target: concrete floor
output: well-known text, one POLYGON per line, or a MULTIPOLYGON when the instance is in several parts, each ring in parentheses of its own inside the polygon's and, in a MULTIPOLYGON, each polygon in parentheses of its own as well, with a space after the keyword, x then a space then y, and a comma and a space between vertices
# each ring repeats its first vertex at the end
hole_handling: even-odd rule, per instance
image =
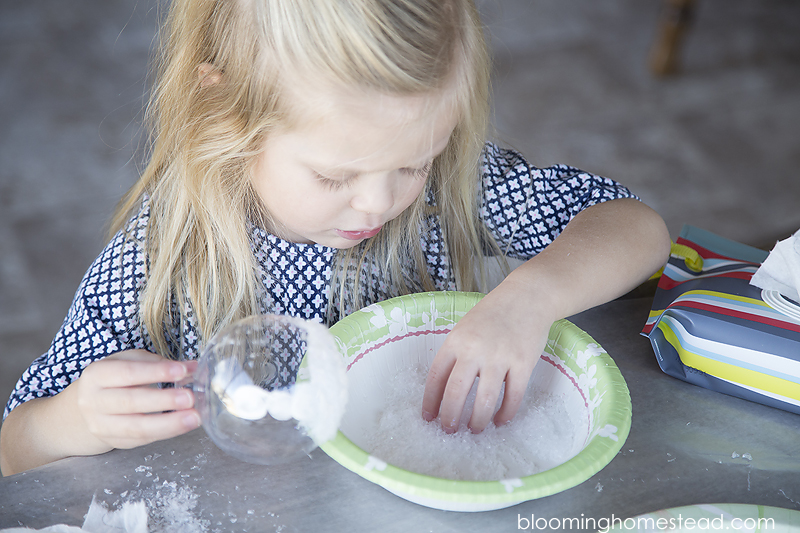
MULTIPOLYGON (((521 150, 537 166, 566 163, 612 177, 629 186, 664 217, 674 238, 686 222, 746 243, 767 247, 800 226, 800 3, 792 0, 701 0, 683 49, 683 70, 675 77, 657 80, 647 70, 646 57, 654 36, 661 3, 657 0, 480 0, 496 57, 495 124, 500 138, 521 150)), ((157 0, 77 0, 6 0, 0 4, 0 349, 0 395, 4 402, 17 378, 33 358, 46 350, 65 314, 82 274, 103 246, 106 222, 121 194, 133 183, 141 166, 141 110, 146 84, 146 66, 157 18, 157 0)))

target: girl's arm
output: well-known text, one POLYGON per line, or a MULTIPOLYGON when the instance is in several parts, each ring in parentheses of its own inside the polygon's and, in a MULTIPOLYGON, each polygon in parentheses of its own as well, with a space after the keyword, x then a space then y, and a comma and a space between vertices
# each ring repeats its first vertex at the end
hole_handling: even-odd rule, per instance
POLYGON ((131 448, 182 434, 199 426, 200 420, 197 411, 193 409, 194 397, 188 389, 159 389, 153 386, 158 383, 179 381, 191 375, 197 363, 168 361, 157 355, 141 350, 128 350, 113 355, 88 365, 79 379, 55 396, 35 399, 18 406, 9 413, 0 430, 0 469, 3 475, 10 475, 66 457, 104 453, 114 448, 131 448))
POLYGON ((457 430, 466 399, 476 377, 481 377, 469 426, 473 432, 481 432, 491 420, 504 381, 505 387, 503 403, 494 417, 495 424, 502 425, 514 417, 524 396, 532 371, 542 352, 552 323, 620 296, 634 288, 663 266, 669 256, 670 238, 664 222, 656 212, 637 200, 628 198, 609 201, 592 206, 579 213, 547 248, 515 270, 458 322, 435 357, 428 375, 423 402, 423 417, 429 421, 439 416, 444 430, 451 433, 457 430))

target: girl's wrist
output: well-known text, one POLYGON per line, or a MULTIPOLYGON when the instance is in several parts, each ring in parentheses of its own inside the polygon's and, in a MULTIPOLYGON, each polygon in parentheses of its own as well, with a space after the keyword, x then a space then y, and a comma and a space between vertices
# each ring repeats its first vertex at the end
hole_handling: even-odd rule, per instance
POLYGON ((549 324, 568 315, 565 303, 566 295, 561 289, 561 283, 529 261, 529 262, 512 271, 498 287, 504 294, 504 298, 513 306, 525 309, 525 313, 528 317, 541 322, 549 324))

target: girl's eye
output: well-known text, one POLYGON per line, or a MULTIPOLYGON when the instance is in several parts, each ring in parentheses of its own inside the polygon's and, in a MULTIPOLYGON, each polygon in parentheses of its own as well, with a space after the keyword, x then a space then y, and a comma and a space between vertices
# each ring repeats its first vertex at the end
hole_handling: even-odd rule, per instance
POLYGON ((420 178, 421 179, 427 177, 431 169, 432 165, 432 160, 428 162, 422 167, 414 169, 412 168, 408 168, 402 169, 404 172, 410 174, 416 178, 420 178))
MULTIPOLYGON (((357 177, 357 175, 347 176, 337 179, 327 177, 319 173, 315 172, 315 179, 324 187, 331 191, 337 191, 351 185, 357 177)), ((420 168, 404 168, 400 169, 401 172, 419 179, 423 179, 427 177, 432 167, 432 160, 420 168)))
POLYGON ((316 178, 319 183, 328 189, 332 191, 337 191, 350 184, 353 178, 335 179, 328 178, 322 175, 317 173, 316 178))

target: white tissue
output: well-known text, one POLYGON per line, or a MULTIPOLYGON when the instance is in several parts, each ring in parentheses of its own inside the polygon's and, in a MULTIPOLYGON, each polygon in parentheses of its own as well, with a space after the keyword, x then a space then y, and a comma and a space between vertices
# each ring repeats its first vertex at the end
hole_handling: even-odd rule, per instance
POLYGON ((83 530, 92 533, 148 533, 148 512, 144 501, 123 503, 121 508, 115 511, 109 511, 103 503, 97 503, 94 497, 84 521, 83 530))
POLYGON ((0 530, 0 533, 30 533, 34 532, 41 533, 149 533, 147 524, 148 516, 147 508, 144 501, 124 503, 121 508, 115 511, 109 511, 103 503, 97 503, 94 497, 86 515, 83 526, 80 528, 63 524, 59 524, 36 530, 28 528, 14 528, 0 530))
POLYGON ((800 230, 784 241, 778 241, 766 259, 752 277, 750 283, 762 289, 778 291, 784 296, 791 299, 795 302, 800 302, 800 230))

